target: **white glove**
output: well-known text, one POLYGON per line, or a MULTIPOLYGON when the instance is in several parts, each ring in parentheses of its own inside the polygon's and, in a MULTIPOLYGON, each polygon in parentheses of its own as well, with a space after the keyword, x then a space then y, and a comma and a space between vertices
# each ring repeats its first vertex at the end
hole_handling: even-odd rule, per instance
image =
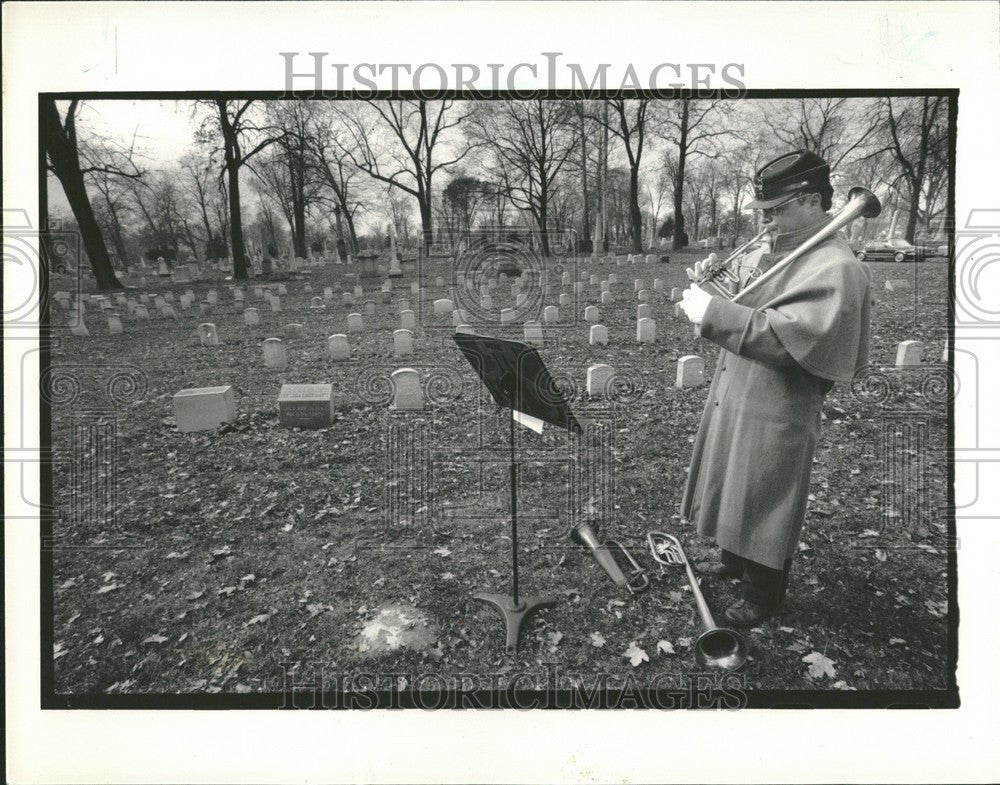
POLYGON ((696 262, 694 266, 686 270, 687 277, 692 281, 697 281, 711 265, 715 263, 718 259, 717 254, 713 252, 710 254, 708 258, 700 262, 696 262))
POLYGON ((679 304, 686 315, 691 322, 697 325, 701 324, 712 297, 709 293, 700 288, 697 284, 693 284, 688 288, 684 290, 682 299, 679 304))

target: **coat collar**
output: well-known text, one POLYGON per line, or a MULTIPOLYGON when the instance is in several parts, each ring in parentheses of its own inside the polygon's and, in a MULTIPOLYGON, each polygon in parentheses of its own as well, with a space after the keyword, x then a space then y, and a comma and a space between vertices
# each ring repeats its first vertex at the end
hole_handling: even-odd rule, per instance
POLYGON ((771 252, 775 254, 785 255, 793 250, 832 221, 831 215, 825 215, 820 219, 812 224, 794 231, 778 234, 771 252))

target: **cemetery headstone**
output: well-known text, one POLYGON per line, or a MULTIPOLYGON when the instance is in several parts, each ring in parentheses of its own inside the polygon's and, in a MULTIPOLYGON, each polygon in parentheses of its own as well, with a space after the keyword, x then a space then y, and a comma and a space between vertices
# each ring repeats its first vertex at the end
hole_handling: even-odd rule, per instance
POLYGON ((332 384, 283 384, 279 393, 278 404, 279 423, 282 427, 315 429, 331 426, 333 419, 334 404, 332 384))
POLYGON ((896 367, 908 367, 919 366, 922 364, 925 347, 924 343, 918 340, 908 340, 899 343, 897 347, 896 360, 896 367))
POLYGON ((347 318, 347 327, 348 333, 357 333, 363 331, 363 321, 361 313, 350 313, 347 318))
POLYGON ((608 332, 606 326, 599 324, 591 325, 589 336, 589 341, 590 345, 607 345, 608 341, 608 332))
POLYGON ((675 384, 676 388, 683 388, 701 386, 704 382, 704 361, 701 357, 694 355, 687 355, 679 358, 677 364, 675 384))
POLYGON ((394 349, 394 355, 397 357, 403 357, 413 355, 413 336, 411 331, 407 329, 399 329, 394 331, 393 335, 394 349))
POLYGON ((393 407, 398 411, 418 411, 423 409, 423 399, 418 370, 410 368, 404 368, 394 371, 391 375, 393 390, 393 407))
POLYGON ((598 306, 587 306, 585 310, 584 317, 586 321, 594 323, 598 322, 600 317, 598 306))
POLYGON ((501 324, 504 325, 508 324, 514 321, 515 316, 515 312, 513 309, 506 308, 502 309, 500 314, 501 318, 501 324))
POLYGON ((198 332, 200 340, 202 346, 216 346, 221 345, 216 327, 213 323, 201 323, 198 328, 198 332))
POLYGON ((243 314, 245 326, 255 326, 260 324, 260 319, 259 310, 256 308, 246 308, 243 314))
POLYGON ((204 388, 189 388, 180 391, 173 396, 172 400, 177 430, 184 433, 218 429, 223 423, 234 421, 236 414, 235 400, 232 385, 204 388))
POLYGON ((559 322, 559 308, 555 306, 546 306, 543 313, 545 324, 551 324, 559 322))
POLYGON ((600 304, 604 305, 613 303, 613 294, 609 291, 605 291, 601 293, 600 304))
POLYGON ((449 299, 439 299, 434 301, 433 308, 433 312, 438 315, 451 313, 454 307, 452 301, 449 299))
POLYGON ((285 369, 287 366, 287 352, 284 343, 281 339, 272 337, 264 340, 262 345, 264 358, 265 367, 279 369, 285 369))
POLYGON ((647 317, 637 320, 637 332, 636 334, 638 343, 650 343, 655 342, 656 336, 656 329, 655 320, 647 317))
POLYGON ((285 340, 289 340, 301 338, 303 326, 298 323, 290 323, 283 326, 283 335, 285 340))
POLYGON ((589 367, 587 371, 587 392, 590 397, 602 397, 606 395, 609 390, 611 382, 614 376, 614 369, 610 366, 606 364, 596 364, 589 367))
POLYGON ((544 339, 543 330, 541 324, 536 321, 529 321, 524 323, 524 341, 530 345, 539 346, 544 346, 544 339))
POLYGON ((643 303, 637 306, 637 319, 649 318, 651 315, 651 306, 647 303, 643 303))
POLYGON ((335 361, 342 361, 350 359, 350 346, 346 335, 342 334, 334 334, 329 337, 327 346, 329 358, 335 361))

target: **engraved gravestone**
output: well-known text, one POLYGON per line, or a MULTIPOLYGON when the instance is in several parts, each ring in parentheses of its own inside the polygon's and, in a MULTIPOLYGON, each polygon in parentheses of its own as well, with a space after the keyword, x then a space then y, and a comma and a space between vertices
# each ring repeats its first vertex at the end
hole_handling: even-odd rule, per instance
POLYGON ((284 427, 295 428, 309 428, 313 429, 327 427, 332 424, 333 408, 333 384, 284 384, 281 388, 278 401, 279 424, 284 427))

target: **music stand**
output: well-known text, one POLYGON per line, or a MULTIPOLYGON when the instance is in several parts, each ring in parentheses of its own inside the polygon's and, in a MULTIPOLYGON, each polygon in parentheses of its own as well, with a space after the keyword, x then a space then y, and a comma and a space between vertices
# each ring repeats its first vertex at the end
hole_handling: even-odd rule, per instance
POLYGON ((582 427, 553 381, 536 349, 525 343, 464 333, 454 333, 454 341, 478 374, 499 407, 511 409, 509 426, 512 586, 511 595, 482 592, 473 593, 473 599, 494 606, 504 619, 506 630, 506 651, 516 652, 522 623, 533 611, 556 604, 558 599, 555 595, 523 596, 519 594, 517 519, 517 465, 515 453, 514 425, 517 413, 522 413, 578 433, 582 427))

